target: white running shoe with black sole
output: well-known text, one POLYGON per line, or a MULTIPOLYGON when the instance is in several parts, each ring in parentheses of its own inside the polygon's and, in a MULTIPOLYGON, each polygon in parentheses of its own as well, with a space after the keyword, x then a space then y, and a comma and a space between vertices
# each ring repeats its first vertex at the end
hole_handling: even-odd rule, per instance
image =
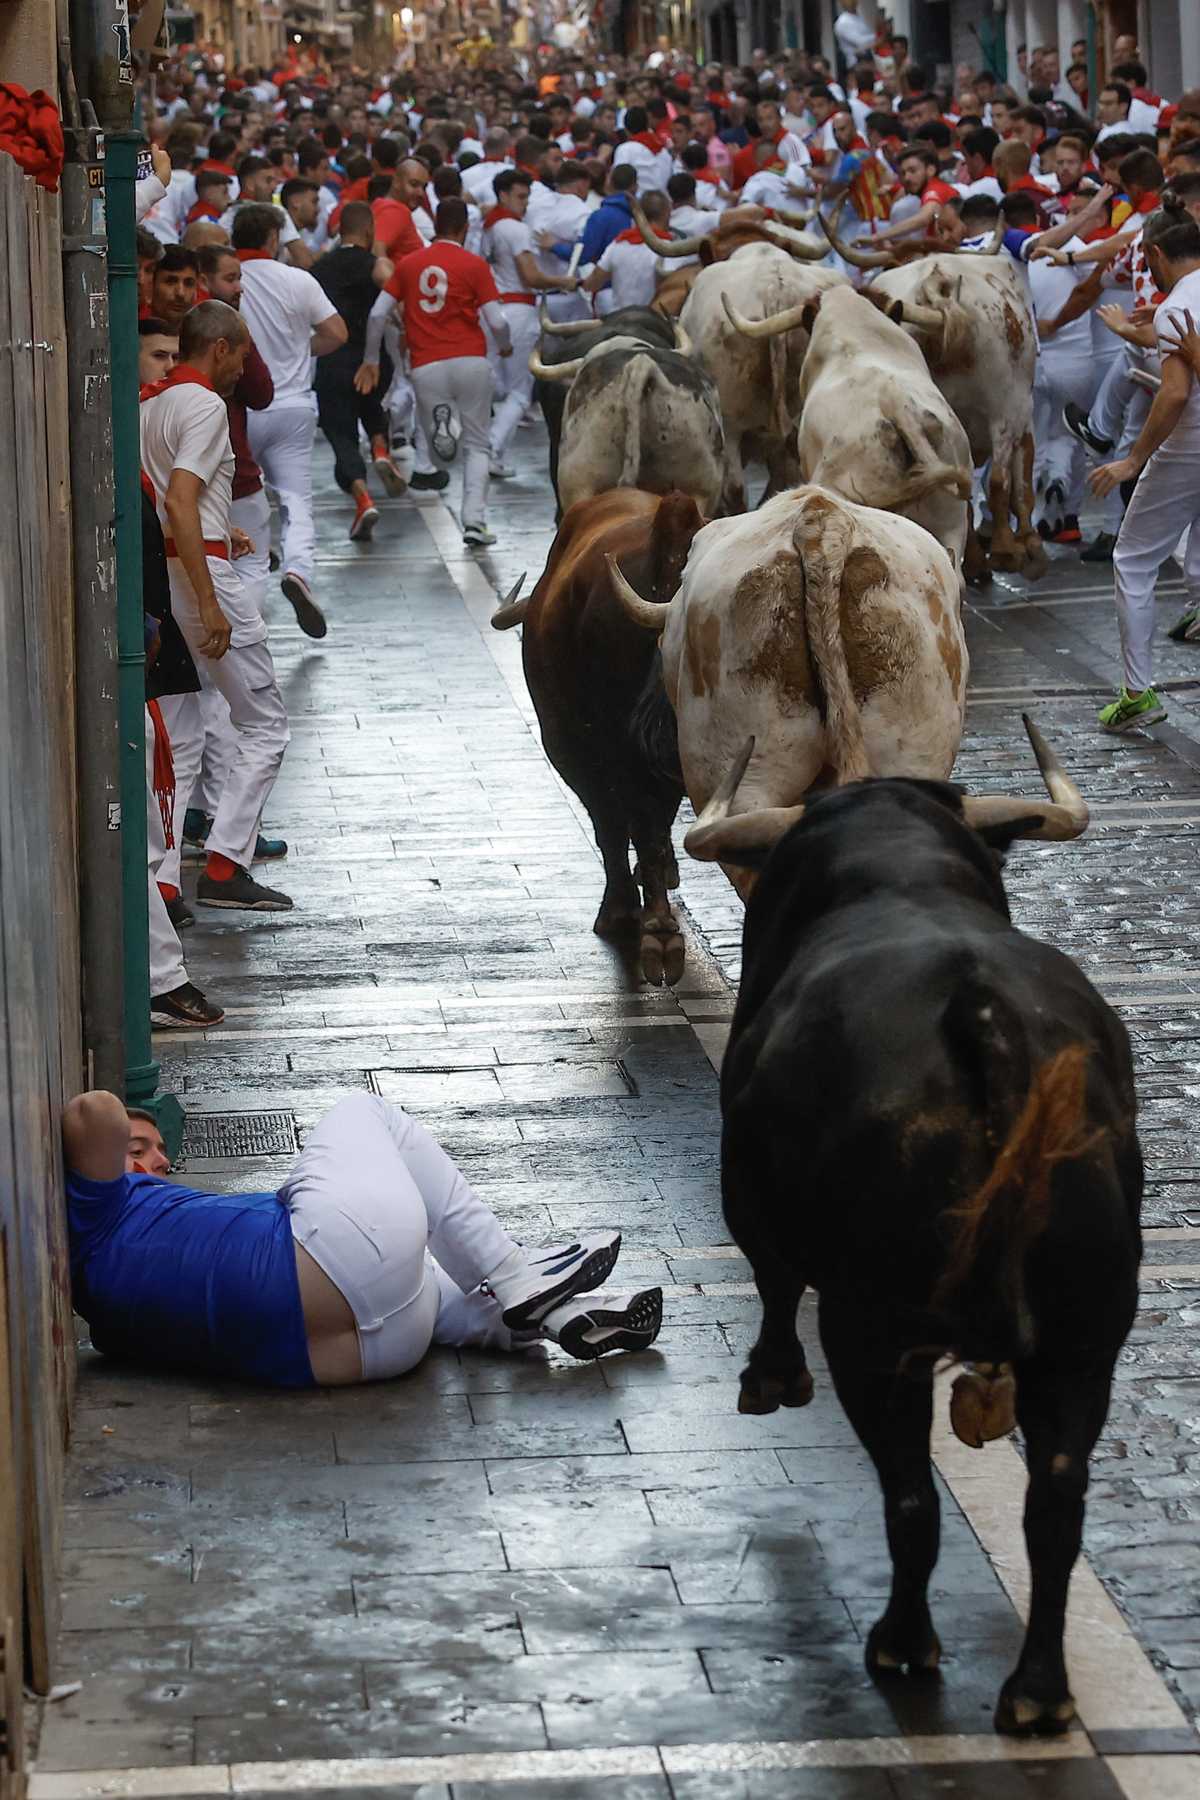
POLYGON ((436 456, 442 461, 447 463, 453 461, 457 453, 458 441, 452 429, 452 409, 447 403, 438 403, 433 407, 431 416, 432 430, 429 443, 436 456))
POLYGON ((604 1282, 617 1261, 621 1244, 621 1232, 613 1230, 590 1235, 575 1242, 514 1251, 504 1264, 488 1278, 487 1286, 502 1306, 504 1324, 514 1333, 540 1326, 546 1315, 581 1293, 592 1291, 604 1282))
POLYGON ((610 1352, 644 1350, 655 1342, 662 1325, 662 1289, 656 1287, 625 1295, 580 1295, 546 1316, 542 1323, 542 1331, 577 1360, 593 1360, 610 1352))

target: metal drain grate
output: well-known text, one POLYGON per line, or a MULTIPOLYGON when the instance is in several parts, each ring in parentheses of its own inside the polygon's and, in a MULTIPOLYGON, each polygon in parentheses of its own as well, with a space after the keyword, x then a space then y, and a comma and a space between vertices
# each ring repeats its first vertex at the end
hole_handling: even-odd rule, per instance
POLYGON ((186 1116, 182 1152, 183 1158, 201 1160, 258 1156, 295 1154, 299 1148, 294 1115, 286 1110, 261 1112, 190 1114, 186 1116))

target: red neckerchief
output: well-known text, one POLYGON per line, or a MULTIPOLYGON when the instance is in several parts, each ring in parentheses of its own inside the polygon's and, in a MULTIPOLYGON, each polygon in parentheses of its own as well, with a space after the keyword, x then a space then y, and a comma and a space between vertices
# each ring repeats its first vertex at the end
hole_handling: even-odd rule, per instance
POLYGON ((767 172, 778 173, 784 173, 787 167, 785 160, 777 156, 766 159, 756 166, 755 173, 767 172))
POLYGON ((1134 214, 1146 214, 1157 210, 1160 203, 1159 191, 1153 190, 1144 194, 1133 209, 1134 214))
POLYGON ((240 264, 256 260, 274 260, 270 253, 261 249, 238 249, 236 253, 240 264))
POLYGON ((710 167, 703 170, 695 172, 695 179, 699 181, 704 181, 716 185, 720 185, 720 178, 710 167))
POLYGON ((208 200, 198 200, 190 210, 187 216, 187 223, 195 222, 206 218, 215 221, 220 219, 223 209, 208 200))
POLYGON ((484 230, 489 229, 497 223, 506 220, 510 220, 517 223, 522 223, 521 217, 503 204, 499 203, 490 210, 484 224, 484 230))
POLYGON ((779 132, 773 137, 772 141, 776 146, 782 141, 785 136, 789 135, 787 129, 781 125, 779 132))
MULTIPOLYGON (((641 232, 636 226, 620 232, 615 242, 645 243, 641 232)), ((659 238, 669 240, 670 234, 651 226, 652 233, 659 238)))
POLYGON ((198 385, 215 394, 216 390, 210 380, 199 371, 189 365, 179 363, 170 375, 160 382, 144 385, 139 391, 139 400, 143 401, 156 397, 165 391, 176 386, 187 385, 198 385))
POLYGON ((541 178, 537 169, 526 163, 519 162, 515 164, 516 168, 530 175, 535 182, 540 182, 541 178))
POLYGON ((1008 191, 1021 191, 1028 190, 1047 198, 1055 198, 1050 190, 1046 189, 1039 184, 1031 174, 1027 173, 1011 183, 1008 191))
POLYGON ((978 179, 995 178, 995 167, 989 164, 985 168, 978 179))
POLYGON ((651 131, 647 130, 633 135, 626 142, 639 144, 646 148, 654 154, 660 154, 664 147, 662 141, 651 131))
POLYGON ((213 170, 224 173, 232 180, 236 178, 236 173, 233 167, 219 160, 207 159, 200 167, 206 170, 213 170))
POLYGON ((1131 90, 1132 97, 1137 99, 1148 105, 1162 105, 1161 97, 1151 93, 1146 87, 1138 87, 1131 90))

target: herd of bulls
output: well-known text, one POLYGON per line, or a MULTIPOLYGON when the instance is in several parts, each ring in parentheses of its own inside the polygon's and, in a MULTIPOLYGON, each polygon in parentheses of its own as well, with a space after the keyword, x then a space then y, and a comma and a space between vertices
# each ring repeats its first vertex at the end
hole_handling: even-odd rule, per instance
POLYGON ((492 624, 523 627, 523 663, 549 758, 589 810, 606 872, 596 931, 635 943, 646 980, 677 981, 685 945, 668 896, 679 880, 670 831, 685 792, 698 815, 684 842, 691 856, 720 862, 746 902, 742 983, 722 1073, 724 1210, 763 1298, 763 1327, 741 1381, 742 1412, 805 1405, 814 1391, 795 1323, 806 1285, 818 1292, 820 1337, 836 1391, 880 1476, 893 1569, 892 1596, 865 1649, 876 1676, 934 1672, 941 1654, 926 1599, 940 1532, 929 1445, 935 1369, 961 1363, 950 1411, 955 1432, 975 1446, 1021 1427, 1030 1475, 1025 1522, 1033 1591, 1024 1648, 996 1706, 997 1729, 1022 1736, 1063 1732, 1074 1715, 1062 1648, 1068 1580, 1080 1547, 1089 1456, 1106 1416, 1115 1361, 1136 1313, 1141 1177, 1130 1044, 1121 1022, 1067 957, 1013 928, 999 871, 1015 838, 1072 839, 1087 827, 1088 808, 1039 731, 1025 723, 1050 800, 966 795, 950 782, 967 704, 962 584, 995 566, 1039 574, 1045 563, 1030 518, 1032 327, 1017 273, 1005 257, 935 253, 879 276, 868 290, 753 232, 724 262, 706 256, 670 278, 679 315, 632 307, 597 324, 547 325, 547 346, 536 358, 562 520, 542 577, 524 601, 511 594, 492 624), (988 558, 969 525, 972 470, 990 464, 988 558), (771 481, 757 511, 746 511, 744 461, 765 461, 771 481))

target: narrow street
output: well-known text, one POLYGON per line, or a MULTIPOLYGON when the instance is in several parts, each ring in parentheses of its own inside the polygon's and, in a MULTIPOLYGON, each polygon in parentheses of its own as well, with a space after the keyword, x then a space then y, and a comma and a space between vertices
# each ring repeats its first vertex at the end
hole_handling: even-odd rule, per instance
MULTIPOLYGON (((1019 1456, 1007 1441, 975 1454, 937 1433, 945 1517, 933 1608, 946 1653, 940 1682, 872 1683, 861 1653, 889 1577, 876 1482, 822 1372, 810 1295, 801 1320, 818 1387, 812 1406, 761 1419, 738 1416, 736 1374, 757 1326, 758 1302, 720 1216, 716 1069, 737 975, 739 907, 716 867, 682 867, 690 968, 678 991, 648 990, 591 930, 601 877, 586 818, 544 760, 521 675, 519 633, 491 633, 489 613, 523 569, 536 580, 553 532, 542 427, 519 433, 516 481, 491 486, 496 553, 471 559, 441 500, 385 502, 373 546, 353 547, 322 446, 318 584, 330 635, 313 644, 275 601, 271 638, 294 734, 266 823, 291 849, 266 877, 296 899, 291 915, 206 913, 184 939, 191 977, 228 1010, 219 1030, 157 1037, 155 1054, 187 1110, 186 1179, 230 1191, 274 1189, 322 1112, 364 1089, 396 1100, 435 1131, 509 1229, 529 1242, 617 1223, 625 1236, 619 1285, 663 1284, 666 1324, 654 1352, 584 1366, 556 1352, 520 1360, 438 1348, 412 1375, 362 1390, 266 1391, 135 1373, 79 1349, 61 1677, 83 1688, 47 1709, 32 1800, 120 1794, 420 1792, 421 1799, 678 1800, 1108 1799, 1191 1795, 1200 1691, 1200 1396, 1193 1349, 1200 1310, 1200 957, 1194 927, 1200 795, 1200 668, 1194 646, 1160 646, 1169 722, 1128 740, 1105 739, 1093 723, 1116 666, 1109 574, 1064 555, 1030 600, 1015 576, 969 598, 973 697, 958 775, 973 791, 1038 789, 1018 715, 1031 708, 1094 807, 1094 826, 1078 844, 1016 846, 1006 877, 1017 921, 1073 954, 1126 1016, 1138 1050, 1148 1187, 1144 1311, 1125 1355, 1088 1507, 1088 1549, 1100 1583, 1080 1571, 1069 1651, 1083 1728, 1050 1747, 995 1738, 991 1710, 1020 1644, 1019 1456), (334 1759, 415 1759, 364 1771, 334 1759)), ((1160 621, 1178 615, 1180 583, 1162 582, 1160 621)))

